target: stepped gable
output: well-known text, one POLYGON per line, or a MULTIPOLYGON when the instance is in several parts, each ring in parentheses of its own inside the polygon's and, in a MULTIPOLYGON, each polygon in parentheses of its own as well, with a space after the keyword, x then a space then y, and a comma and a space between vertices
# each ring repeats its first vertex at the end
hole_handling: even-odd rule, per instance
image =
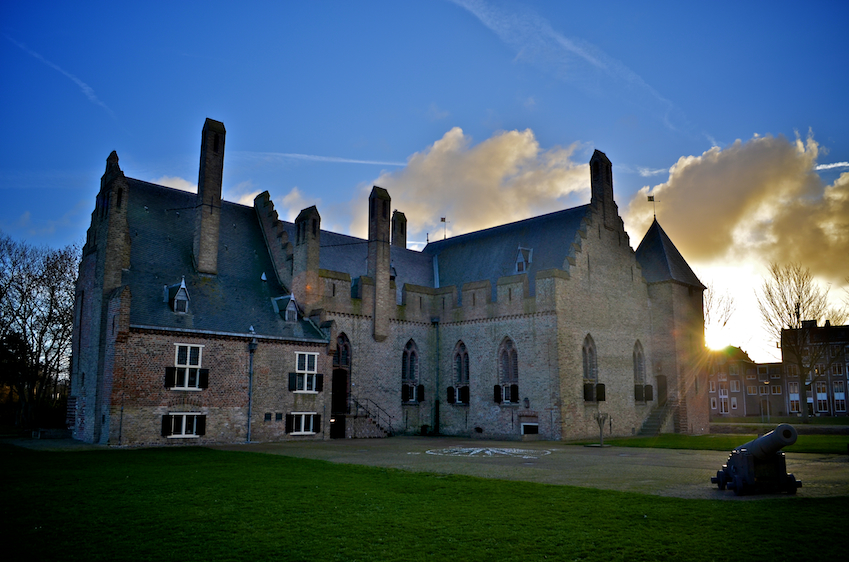
POLYGON ((245 334, 252 325, 257 335, 324 341, 325 337, 309 321, 285 322, 274 310, 270 298, 284 296, 285 290, 278 283, 254 209, 222 200, 217 275, 197 274, 192 257, 197 198, 196 194, 128 178, 130 196, 128 206, 128 227, 131 239, 131 267, 123 272, 123 283, 130 287, 132 298, 130 324, 138 326, 245 334), (164 287, 180 283, 184 276, 189 297, 188 314, 175 314, 163 300, 164 287))
POLYGON ((455 286, 459 289, 466 283, 487 280, 492 283, 493 299, 496 295, 498 278, 517 274, 516 266, 519 247, 532 250, 531 261, 528 267, 530 295, 535 295, 535 276, 538 271, 549 269, 568 270, 567 257, 574 257, 573 243, 578 239, 578 232, 591 209, 590 205, 584 205, 430 243, 424 248, 423 253, 433 256, 439 276, 438 287, 455 286))
POLYGON ((655 218, 653 222, 636 251, 636 258, 641 267, 643 276, 648 283, 658 283, 668 281, 675 281, 701 290, 705 288, 655 218))

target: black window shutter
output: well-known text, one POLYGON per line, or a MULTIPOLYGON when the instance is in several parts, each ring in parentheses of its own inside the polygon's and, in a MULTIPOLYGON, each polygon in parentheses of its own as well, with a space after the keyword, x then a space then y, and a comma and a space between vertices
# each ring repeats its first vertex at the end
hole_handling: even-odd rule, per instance
POLYGON ((494 388, 494 393, 493 397, 495 403, 499 403, 499 405, 502 401, 502 387, 499 385, 495 385, 494 388))
POLYGON ((163 415, 162 417, 161 436, 165 437, 169 436, 171 433, 172 419, 172 415, 163 415))
POLYGON ((289 377, 288 388, 289 391, 295 391, 297 388, 297 374, 295 373, 289 373, 289 377))
POLYGON ((206 389, 209 385, 209 369, 199 369, 199 388, 206 389))
POLYGON ((402 386, 402 402, 409 402, 410 400, 410 388, 408 385, 404 384, 402 386))
POLYGON ((206 415, 197 416, 196 425, 196 433, 199 437, 205 435, 206 415))
POLYGON ((323 381, 324 375, 322 374, 317 374, 315 378, 316 378, 316 386, 315 388, 317 392, 321 392, 323 389, 323 381))
POLYGON ((639 402, 643 402, 644 400, 644 389, 643 385, 635 385, 634 389, 635 401, 639 402))
POLYGON ((601 402, 606 400, 606 396, 605 385, 602 383, 600 383, 596 385, 596 393, 597 401, 601 402))
POLYGON ((315 433, 321 433, 321 417, 320 415, 316 415, 315 414, 314 419, 313 429, 315 433))
POLYGON ((166 388, 173 388, 176 383, 176 367, 166 367, 165 372, 165 379, 164 384, 166 388))
POLYGON ((447 390, 447 401, 449 404, 453 404, 456 402, 455 397, 455 388, 451 386, 449 386, 447 390))
POLYGON ((514 384, 510 386, 510 390, 511 402, 514 403, 518 403, 519 401, 519 389, 517 384, 514 384))
POLYGON ((285 432, 288 433, 292 433, 293 429, 294 422, 294 418, 293 414, 287 414, 286 416, 285 427, 285 432))
POLYGON ((646 401, 652 401, 653 399, 653 389, 652 385, 646 385, 644 388, 644 396, 646 401))
POLYGON ((419 402, 423 402, 425 399, 425 390, 424 385, 419 384, 416 390, 416 401, 419 402))
POLYGON ((590 402, 594 402, 594 385, 591 383, 584 383, 584 401, 590 402))
POLYGON ((469 386, 464 386, 459 388, 459 402, 465 404, 469 404, 469 386))

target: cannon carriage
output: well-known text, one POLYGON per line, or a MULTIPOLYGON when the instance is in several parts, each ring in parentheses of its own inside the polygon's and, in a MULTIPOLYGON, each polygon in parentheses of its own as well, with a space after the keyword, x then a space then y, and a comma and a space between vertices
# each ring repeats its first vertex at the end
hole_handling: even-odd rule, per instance
POLYGON ((802 486, 802 482, 795 479, 794 475, 787 474, 785 455, 780 449, 796 442, 797 434, 795 428, 788 424, 781 424, 775 430, 736 448, 732 451, 727 461, 717 473, 716 477, 711 477, 711 482, 718 485, 720 490, 731 489, 738 495, 754 493, 777 493, 784 492, 795 494, 797 489, 802 486))

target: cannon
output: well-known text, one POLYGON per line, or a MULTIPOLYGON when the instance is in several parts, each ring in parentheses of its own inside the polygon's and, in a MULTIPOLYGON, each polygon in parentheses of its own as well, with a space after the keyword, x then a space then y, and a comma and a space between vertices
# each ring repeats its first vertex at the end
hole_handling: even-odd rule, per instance
POLYGON ((732 489, 737 496, 752 493, 769 493, 784 492, 795 494, 797 489, 802 486, 802 482, 795 479, 794 475, 786 473, 785 455, 780 449, 796 442, 797 433, 794 427, 788 424, 780 424, 776 429, 760 437, 734 449, 726 462, 711 480, 721 490, 732 489))

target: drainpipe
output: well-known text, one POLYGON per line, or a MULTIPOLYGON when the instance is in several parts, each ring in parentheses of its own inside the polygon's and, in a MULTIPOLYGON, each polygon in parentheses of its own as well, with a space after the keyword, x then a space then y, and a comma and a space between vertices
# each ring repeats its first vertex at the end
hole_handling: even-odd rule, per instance
POLYGON ((435 325, 436 331, 436 351, 435 355, 436 371, 436 382, 434 394, 433 423, 434 424, 433 431, 434 435, 438 435, 440 431, 439 419, 440 417, 440 371, 439 367, 440 363, 440 334, 439 327, 440 317, 432 317, 431 322, 435 325))
MULTIPOLYGON (((249 350, 249 378, 248 401, 247 435, 247 442, 251 443, 251 430, 252 408, 252 390, 253 368, 253 364, 254 354, 258 346, 258 343, 255 337, 249 342, 248 348, 249 350)), ((254 333, 252 326, 250 332, 254 333)))

